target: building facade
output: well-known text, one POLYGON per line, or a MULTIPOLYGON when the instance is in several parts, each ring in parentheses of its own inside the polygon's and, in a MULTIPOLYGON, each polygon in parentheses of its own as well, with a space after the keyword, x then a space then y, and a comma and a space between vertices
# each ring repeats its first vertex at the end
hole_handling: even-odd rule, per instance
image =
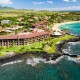
POLYGON ((35 33, 26 34, 20 35, 8 35, 0 36, 0 46, 17 46, 31 44, 32 43, 41 41, 45 39, 46 41, 49 37, 49 33, 47 32, 37 32, 35 33))

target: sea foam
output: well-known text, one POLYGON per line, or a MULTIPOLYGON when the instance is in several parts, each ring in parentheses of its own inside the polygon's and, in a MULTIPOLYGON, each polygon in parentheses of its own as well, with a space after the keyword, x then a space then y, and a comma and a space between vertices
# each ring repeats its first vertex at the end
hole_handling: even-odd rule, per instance
POLYGON ((16 60, 18 61, 14 61, 7 63, 0 65, 3 66, 4 66, 13 64, 23 62, 23 60, 16 60))

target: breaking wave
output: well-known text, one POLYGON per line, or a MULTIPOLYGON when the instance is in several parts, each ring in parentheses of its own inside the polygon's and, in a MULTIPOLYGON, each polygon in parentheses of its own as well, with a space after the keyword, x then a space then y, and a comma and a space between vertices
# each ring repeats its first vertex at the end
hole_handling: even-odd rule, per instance
POLYGON ((38 66, 36 65, 40 63, 40 62, 52 64, 55 64, 61 60, 64 56, 63 56, 59 57, 59 58, 55 60, 51 60, 51 59, 48 61, 45 59, 39 57, 37 58, 31 58, 33 59, 28 58, 26 62, 26 64, 34 66, 38 66))
POLYGON ((77 63, 79 62, 80 64, 80 56, 75 58, 69 57, 68 55, 67 59, 71 61, 73 61, 77 63))
POLYGON ((78 42, 69 42, 67 43, 73 46, 78 45, 76 44, 80 44, 79 40, 78 42))

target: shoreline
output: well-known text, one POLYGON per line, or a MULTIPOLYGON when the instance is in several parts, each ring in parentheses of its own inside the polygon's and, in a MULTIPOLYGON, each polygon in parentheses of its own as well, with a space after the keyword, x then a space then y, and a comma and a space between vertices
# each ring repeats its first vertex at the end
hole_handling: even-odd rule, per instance
POLYGON ((60 28, 58 27, 65 24, 68 24, 80 22, 80 21, 70 21, 72 22, 67 22, 59 23, 55 23, 53 27, 52 28, 53 31, 58 31, 62 32, 60 28))

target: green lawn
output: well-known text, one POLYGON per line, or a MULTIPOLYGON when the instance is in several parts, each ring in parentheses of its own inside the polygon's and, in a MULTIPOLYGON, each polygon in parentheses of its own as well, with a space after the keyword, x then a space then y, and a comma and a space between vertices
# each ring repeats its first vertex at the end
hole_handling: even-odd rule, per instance
POLYGON ((56 43, 57 43, 63 40, 67 40, 75 37, 68 35, 64 35, 66 36, 62 36, 57 38, 53 37, 55 38, 50 38, 49 40, 45 41, 38 42, 31 44, 30 44, 23 46, 16 46, 4 47, 0 47, 0 56, 2 56, 6 54, 6 52, 12 52, 12 51, 16 53, 21 53, 29 51, 44 51, 50 54, 57 52, 56 51, 56 46, 55 48, 56 43))
POLYGON ((0 55, 3 54, 5 54, 7 52, 12 52, 12 51, 16 53, 24 52, 31 51, 42 51, 42 48, 43 44, 46 44, 46 41, 40 41, 42 42, 38 42, 31 44, 30 44, 23 46, 16 46, 4 47, 0 47, 0 55))

